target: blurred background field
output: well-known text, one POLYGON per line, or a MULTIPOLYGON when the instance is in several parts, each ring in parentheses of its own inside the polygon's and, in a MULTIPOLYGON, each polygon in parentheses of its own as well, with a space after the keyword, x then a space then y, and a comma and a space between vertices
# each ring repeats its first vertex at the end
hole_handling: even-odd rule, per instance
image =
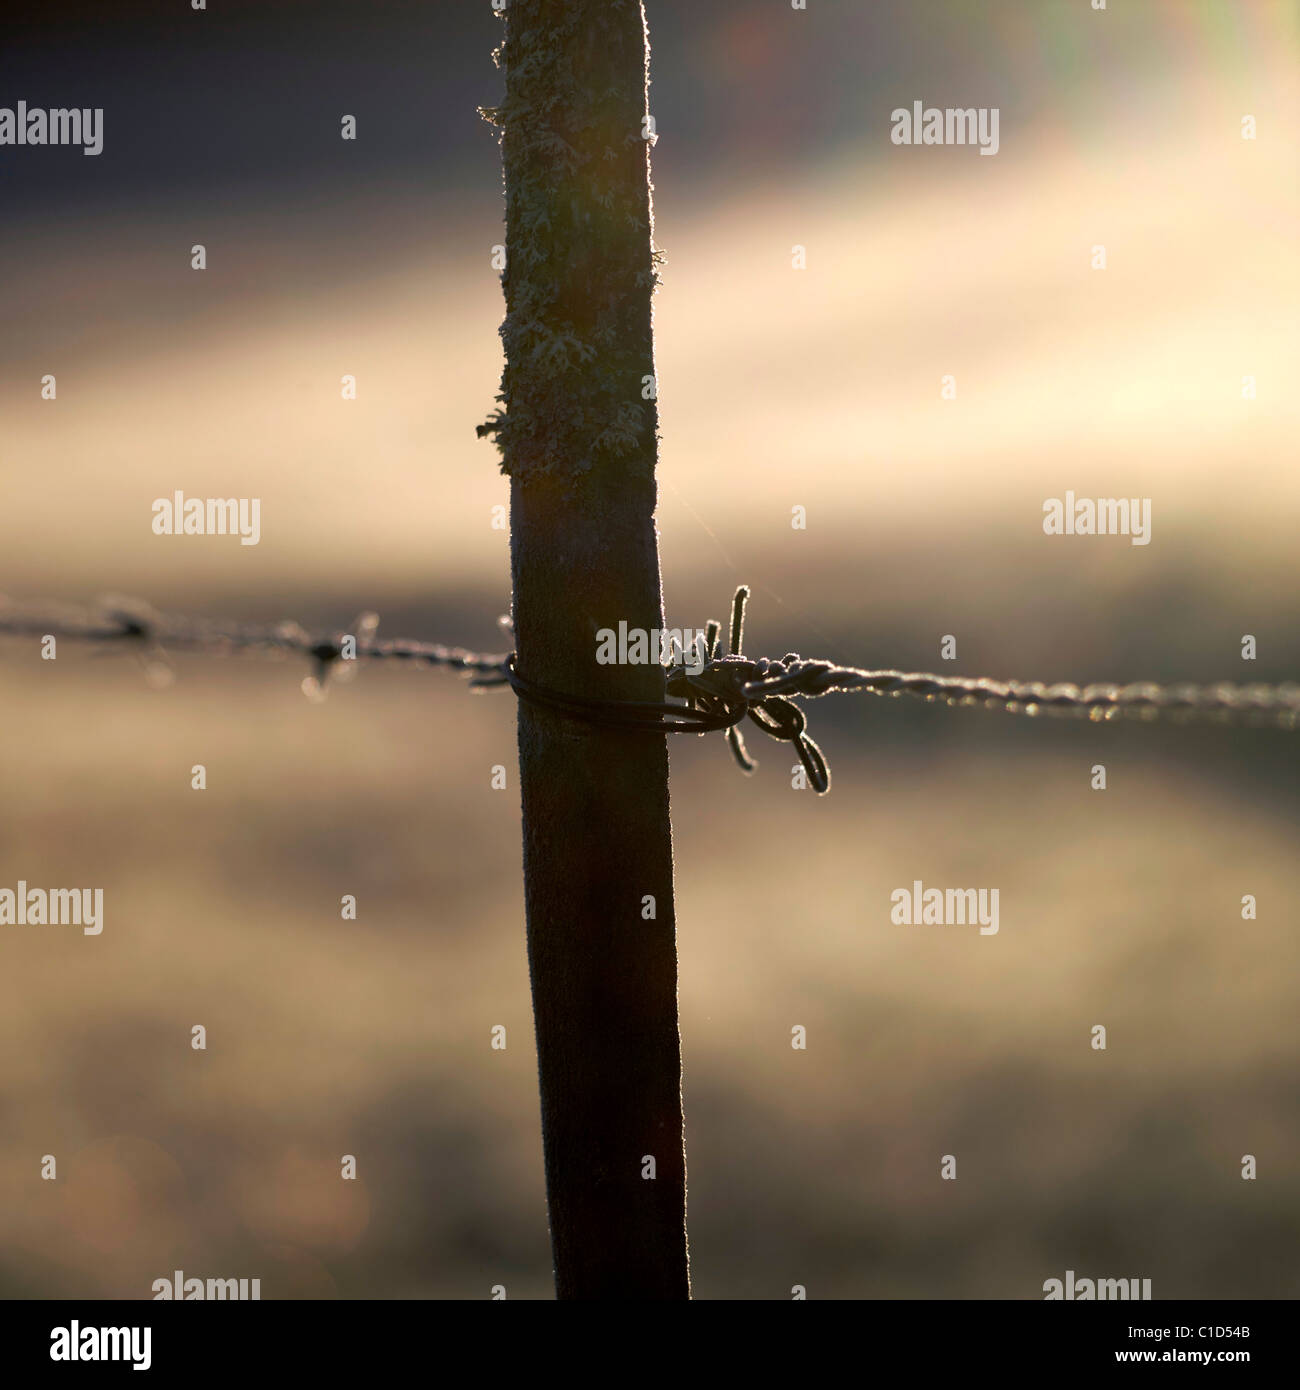
MULTIPOLYGON (((732 2, 652 5, 657 237, 667 256, 656 315, 663 434, 660 521, 668 621, 697 627, 750 582, 749 651, 932 670, 953 633, 960 673, 1056 680, 1296 679, 1296 32, 1287 5, 1158 5, 1097 17, 1084 6, 824 5, 802 14, 732 2), (891 147, 888 110, 913 101, 1003 107, 1001 153, 891 147), (1153 543, 1043 536, 1042 501, 1065 493, 1152 498, 1153 543)), ((789 751, 754 735, 759 772, 743 779, 718 737, 671 741, 693 1273, 698 1297, 1038 1297, 1050 1276, 1150 1277, 1156 1297, 1288 1297, 1298 1293, 1297 736, 1267 730, 1070 723, 845 695, 808 708, 836 781, 827 799, 791 789, 789 751), (1001 932, 892 926, 889 893, 914 881, 1000 889, 1001 932)), ((441 674, 376 668, 309 705, 294 663, 175 657, 176 683, 151 691, 132 658, 5 639, 0 649, 0 882, 105 888, 105 932, 0 928, 0 1294, 138 1298, 170 1272, 258 1277, 269 1297, 539 1297, 551 1294, 522 912, 513 701, 441 674), (359 1181, 338 1181, 341 1154, 357 1155, 359 1181)), ((127 75, 183 30, 117 33, 123 118, 100 160, 13 166, 12 275, 0 289, 0 590, 23 599, 135 592, 160 607, 345 629, 363 608, 382 613, 381 631, 498 650, 509 597, 507 537, 488 523, 508 488, 475 430, 497 391, 501 300, 490 249, 501 237, 497 150, 472 108, 497 94, 488 8, 427 9, 325 10, 286 96, 269 78, 303 21, 291 3, 212 34, 157 79, 153 101, 213 102, 234 71, 246 97, 225 134, 189 148, 129 104, 127 75), (262 543, 152 536, 150 503, 179 488, 188 495, 262 497, 262 543), (343 158, 336 112, 379 111, 343 158), (209 245, 209 271, 188 269, 194 241, 209 245)), ((33 28, 5 56, 33 73, 77 70, 75 39, 33 28)))

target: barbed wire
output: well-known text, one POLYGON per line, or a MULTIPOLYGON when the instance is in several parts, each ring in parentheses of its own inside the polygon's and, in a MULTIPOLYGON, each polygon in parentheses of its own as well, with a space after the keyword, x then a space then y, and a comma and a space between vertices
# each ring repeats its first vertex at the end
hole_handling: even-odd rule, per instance
POLYGON ((269 625, 231 623, 160 613, 141 600, 114 595, 104 597, 91 609, 67 605, 24 606, 0 595, 0 634, 63 638, 105 643, 120 642, 155 660, 163 660, 170 649, 222 656, 241 651, 274 651, 305 656, 313 665, 312 677, 322 689, 336 662, 352 660, 385 660, 458 670, 471 676, 471 684, 484 687, 505 684, 505 654, 487 655, 437 643, 377 638, 378 614, 362 613, 349 632, 313 636, 292 619, 269 625), (350 637, 353 649, 350 655, 346 644, 350 637))
POLYGON ((777 659, 744 657, 741 650, 748 589, 742 585, 733 598, 728 650, 722 650, 722 625, 711 620, 705 629, 704 650, 689 662, 679 649, 664 664, 667 693, 683 703, 602 700, 554 691, 524 678, 515 668, 514 654, 485 654, 443 644, 377 637, 378 615, 362 613, 351 632, 313 635, 291 619, 270 625, 229 623, 160 613, 138 600, 108 595, 91 609, 65 605, 24 606, 0 596, 0 635, 49 637, 131 646, 151 664, 164 663, 169 649, 219 655, 259 650, 301 655, 313 665, 302 685, 306 693, 320 698, 332 673, 362 661, 390 661, 460 671, 475 690, 511 686, 521 698, 575 718, 609 726, 664 732, 725 732, 735 761, 746 773, 754 770, 738 726, 745 717, 771 738, 792 743, 816 792, 829 791, 830 773, 823 753, 807 732, 806 714, 794 701, 856 691, 891 697, 909 696, 956 706, 995 706, 1013 713, 1069 715, 1100 721, 1119 717, 1193 719, 1294 729, 1300 726, 1300 684, 1088 684, 1023 682, 850 667, 789 653, 777 659))

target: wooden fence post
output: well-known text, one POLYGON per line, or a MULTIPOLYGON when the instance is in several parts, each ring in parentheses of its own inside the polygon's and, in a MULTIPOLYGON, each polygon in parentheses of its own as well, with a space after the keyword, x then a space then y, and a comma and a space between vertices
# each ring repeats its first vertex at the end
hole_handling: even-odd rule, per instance
MULTIPOLYGON (((663 627, 654 505, 657 433, 651 316, 655 271, 651 232, 646 28, 640 0, 509 0, 499 60, 505 71, 505 103, 485 114, 502 128, 507 223, 502 407, 480 432, 495 435, 511 485, 513 610, 518 670, 527 681, 566 693, 606 699, 663 700, 663 674, 656 665, 597 665, 598 630, 663 627)), ((667 755, 664 734, 602 728, 520 698, 518 720, 528 945, 538 1053, 547 1189, 558 1295, 562 1298, 688 1299, 685 1173, 667 755)))

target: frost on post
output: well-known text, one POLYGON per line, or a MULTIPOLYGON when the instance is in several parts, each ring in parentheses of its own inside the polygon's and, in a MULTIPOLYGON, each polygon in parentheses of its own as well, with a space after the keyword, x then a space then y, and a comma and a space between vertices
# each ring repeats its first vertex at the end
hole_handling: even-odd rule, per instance
MULTIPOLYGON (((637 38, 641 71, 645 71, 644 25, 628 25, 626 13, 610 24, 594 19, 591 8, 544 0, 517 0, 515 8, 531 10, 529 25, 511 25, 495 59, 510 75, 504 104, 480 112, 502 131, 509 255, 503 279, 507 312, 500 330, 506 356, 498 408, 477 433, 493 437, 502 455, 502 471, 520 480, 543 476, 574 478, 613 458, 646 479, 653 475, 657 429, 656 401, 645 398, 641 384, 655 369, 644 348, 650 340, 649 294, 628 295, 629 284, 649 290, 656 282, 649 195, 646 82, 633 92, 615 79, 630 57, 620 49, 637 38), (609 82, 591 82, 593 70, 609 73, 609 82)), ((611 15, 629 9, 634 0, 610 0, 611 15)))

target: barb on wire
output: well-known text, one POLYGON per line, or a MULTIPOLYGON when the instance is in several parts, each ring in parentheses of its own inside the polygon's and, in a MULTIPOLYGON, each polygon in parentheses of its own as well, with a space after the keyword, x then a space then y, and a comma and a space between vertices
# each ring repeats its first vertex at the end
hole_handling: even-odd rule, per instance
POLYGON ((998 706, 1012 713, 1070 715, 1104 721, 1126 715, 1145 720, 1167 717, 1295 728, 1300 725, 1300 684, 1089 684, 1021 682, 846 667, 789 653, 778 659, 745 657, 741 651, 748 589, 742 585, 734 596, 727 651, 722 650, 722 625, 711 620, 706 627, 704 662, 687 664, 684 658, 664 662, 667 693, 684 703, 601 700, 553 691, 527 680, 515 668, 514 654, 490 655, 430 642, 377 638, 378 615, 361 614, 352 632, 313 636, 291 620, 264 627, 162 615, 137 600, 108 596, 92 610, 69 607, 27 608, 0 597, 0 634, 50 636, 132 647, 150 662, 159 663, 169 649, 221 654, 258 649, 305 656, 313 668, 303 683, 305 693, 319 699, 331 674, 361 660, 386 660, 461 671, 474 689, 512 687, 519 696, 573 718, 615 727, 663 732, 725 732, 734 759, 746 773, 755 770, 738 726, 745 717, 775 740, 791 742, 817 792, 829 791, 830 773, 823 753, 807 732, 805 712, 793 701, 858 691, 893 697, 905 695, 949 704, 998 706))
MULTIPOLYGON (((1068 683, 1021 682, 846 667, 789 653, 778 659, 749 659, 739 653, 748 589, 742 586, 734 597, 731 652, 723 656, 718 647, 718 624, 710 623, 706 637, 710 657, 697 673, 680 663, 669 669, 667 690, 708 707, 740 709, 767 734, 793 742, 816 791, 829 790, 829 772, 819 748, 806 734, 804 714, 786 698, 816 698, 832 693, 864 691, 881 696, 910 696, 962 706, 996 706, 1013 713, 1063 715, 1102 721, 1127 716, 1149 721, 1161 717, 1230 723, 1267 724, 1290 730, 1300 726, 1300 684, 1181 684, 1166 686, 1145 682, 1128 684, 1096 683, 1081 687, 1068 683)), ((735 724, 727 729, 732 752, 743 771, 753 770, 735 724)))

